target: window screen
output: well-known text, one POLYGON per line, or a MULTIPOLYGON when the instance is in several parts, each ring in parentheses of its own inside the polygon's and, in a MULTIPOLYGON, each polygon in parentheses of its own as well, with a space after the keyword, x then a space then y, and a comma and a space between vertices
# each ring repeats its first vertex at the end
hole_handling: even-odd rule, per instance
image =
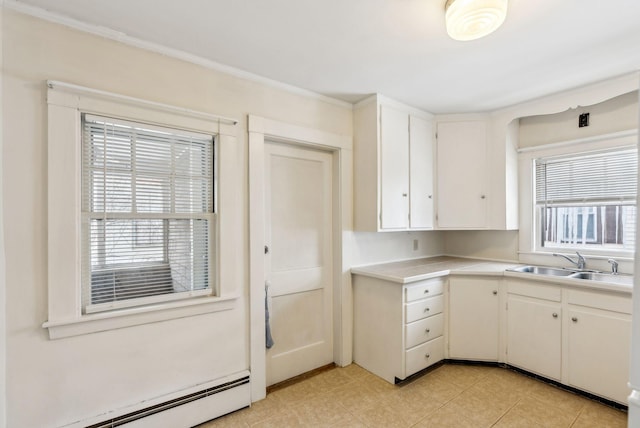
POLYGON ((86 114, 83 117, 82 151, 83 271, 83 309, 87 312, 144 304, 156 301, 191 296, 195 292, 210 291, 213 261, 214 199, 214 141, 212 136, 86 114))
POLYGON ((540 223, 541 243, 542 247, 595 248, 607 248, 633 251, 635 241, 636 193, 637 171, 637 151, 629 149, 554 158, 535 159, 536 206, 540 223))

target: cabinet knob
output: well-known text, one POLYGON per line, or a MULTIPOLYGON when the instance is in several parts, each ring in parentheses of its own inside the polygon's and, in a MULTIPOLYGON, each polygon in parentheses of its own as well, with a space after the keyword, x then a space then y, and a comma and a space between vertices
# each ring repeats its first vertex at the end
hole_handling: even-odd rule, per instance
POLYGON ((402 193, 403 198, 404 197, 407 197, 407 193, 402 193))
POLYGON ((492 294, 495 295, 499 294, 498 293, 497 290, 493 290, 492 294))
POLYGON ((428 195, 428 198, 431 199, 432 199, 432 195, 428 195))
POLYGON ((552 314, 553 318, 557 318, 558 316, 558 314, 556 313, 554 313, 552 314))
POLYGON ((427 311, 428 313, 430 309, 428 307, 424 309, 425 314, 427 311))
POLYGON ((428 333, 426 334, 430 333, 430 329, 428 327, 425 331, 425 333, 428 333))
POLYGON ((576 317, 572 317, 571 319, 574 323, 578 321, 578 318, 576 317))
POLYGON ((429 289, 425 289, 424 292, 424 294, 428 294, 429 293, 429 289))
POLYGON ((481 199, 486 199, 486 195, 481 195, 481 199))
POLYGON ((425 355, 426 360, 427 359, 430 358, 430 354, 428 353, 426 354, 425 355))

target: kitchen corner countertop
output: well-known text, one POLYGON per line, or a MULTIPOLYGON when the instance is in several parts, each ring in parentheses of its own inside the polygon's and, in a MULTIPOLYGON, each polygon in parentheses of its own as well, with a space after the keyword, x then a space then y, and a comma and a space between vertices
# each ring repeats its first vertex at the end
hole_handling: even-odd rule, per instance
POLYGON ((517 262, 509 263, 445 256, 432 257, 357 267, 351 268, 351 273, 389 281, 404 284, 427 279, 450 275, 473 275, 502 276, 505 270, 519 265, 517 262))
POLYGON ((581 289, 588 289, 621 293, 626 294, 631 294, 634 286, 615 283, 557 276, 537 275, 506 270, 523 265, 517 262, 510 263, 448 256, 431 257, 356 267, 351 268, 352 274, 374 278, 400 284, 407 284, 423 280, 451 275, 456 276, 468 275, 479 276, 503 276, 571 287, 581 289))

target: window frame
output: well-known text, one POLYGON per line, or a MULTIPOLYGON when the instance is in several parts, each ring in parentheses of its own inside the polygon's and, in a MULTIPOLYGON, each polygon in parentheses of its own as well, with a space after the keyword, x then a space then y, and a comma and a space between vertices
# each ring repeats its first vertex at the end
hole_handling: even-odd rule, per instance
POLYGON ((236 195, 242 182, 239 169, 234 167, 233 161, 241 156, 241 149, 236 142, 237 120, 61 82, 47 81, 48 175, 48 319, 42 326, 48 329, 50 339, 54 339, 232 309, 236 307, 240 295, 237 288, 242 273, 239 244, 231 237, 242 233, 241 214, 242 206, 236 195), (214 203, 216 219, 213 232, 214 238, 211 250, 215 258, 215 278, 211 278, 213 294, 193 298, 155 302, 151 304, 91 314, 83 314, 82 305, 81 260, 82 237, 81 188, 82 173, 81 154, 82 139, 81 113, 86 113, 215 135, 216 141, 214 157, 214 203), (220 185, 221 177, 226 178, 224 190, 220 185), (231 162, 221 162, 222 157, 231 159, 231 162))
MULTIPOLYGON (((555 252, 575 254, 575 249, 563 247, 542 247, 541 242, 541 232, 539 228, 539 217, 535 199, 535 159, 548 157, 577 155, 583 153, 614 150, 636 149, 638 134, 636 129, 580 139, 518 149, 520 205, 519 256, 521 262, 536 263, 545 263, 537 256, 547 256, 555 252)), ((605 260, 613 256, 618 260, 633 260, 634 251, 618 250, 609 248, 601 249, 580 247, 578 251, 584 255, 592 258, 605 260)))
MULTIPOLYGON (((628 195, 623 198, 615 198, 610 195, 604 196, 599 193, 595 195, 591 192, 586 195, 587 199, 578 199, 574 196, 558 201, 544 197, 543 204, 539 202, 540 195, 535 194, 539 189, 534 189, 533 201, 534 211, 535 248, 541 251, 549 251, 556 252, 569 251, 573 252, 578 251, 587 254, 609 254, 613 256, 632 256, 636 248, 617 248, 613 246, 609 246, 605 239, 606 229, 602 227, 606 218, 606 207, 636 206, 636 203, 628 195), (559 209, 557 220, 566 220, 562 209, 580 208, 578 207, 591 209, 587 215, 593 219, 592 237, 583 244, 572 244, 568 242, 549 242, 544 246, 543 216, 546 209, 559 209), (604 207, 605 213, 600 212, 604 207)), ((560 156, 536 156, 533 160, 533 180, 534 184, 540 181, 537 176, 537 170, 538 160, 548 163, 572 161, 578 158, 594 158, 599 159, 610 154, 614 156, 621 152, 634 152, 636 163, 638 153, 636 147, 612 147, 601 150, 585 150, 579 149, 560 156)), ((557 182, 550 180, 552 192, 557 182)), ((580 183, 584 187, 575 189, 580 193, 585 186, 580 183)), ((563 227, 562 237, 566 237, 566 232, 563 227)), ((633 181, 635 187, 637 180, 637 175, 633 181)), ((563 186, 563 194, 566 190, 566 186, 563 186)), ((581 216, 585 213, 580 213, 576 216, 581 216)), ((617 214, 616 221, 621 214, 617 214)), ((567 197, 565 192, 562 198, 567 197)), ((632 224, 635 228, 635 219, 632 224)), ((588 223, 583 225, 588 227, 588 223)))
MULTIPOLYGON (((132 205, 129 211, 116 212, 118 220, 155 220, 163 222, 163 232, 161 237, 163 250, 163 261, 139 263, 137 267, 133 266, 129 263, 109 263, 105 261, 102 267, 108 270, 127 269, 131 272, 145 270, 153 265, 161 266, 170 264, 168 257, 168 222, 172 220, 204 219, 208 221, 207 243, 215 243, 217 218, 216 213, 217 182, 216 175, 218 158, 217 153, 217 135, 210 133, 195 133, 191 130, 180 129, 164 125, 160 128, 155 124, 133 121, 81 112, 81 135, 84 140, 86 130, 85 124, 88 119, 92 121, 102 119, 106 122, 135 127, 143 127, 161 132, 172 132, 176 134, 191 134, 198 139, 207 136, 211 138, 211 185, 210 206, 211 212, 185 213, 170 212, 154 213, 150 214, 146 211, 141 212, 136 210, 133 202, 136 198, 136 189, 132 188, 132 205)), ((89 229, 91 221, 107 210, 93 211, 88 207, 88 201, 83 201, 82 211, 83 233, 82 239, 86 240, 82 249, 82 266, 84 275, 82 287, 83 299, 83 313, 87 314, 172 301, 202 296, 217 296, 217 254, 212 254, 213 247, 209 245, 207 260, 211 260, 207 267, 208 287, 175 293, 165 293, 121 300, 116 299, 99 303, 93 303, 92 286, 85 277, 93 273, 91 266, 91 256, 85 253, 91 252, 91 246, 89 229)), ((88 173, 89 165, 85 165, 87 154, 83 152, 81 160, 82 168, 86 168, 88 173)), ((133 222, 131 245, 137 246, 135 240, 137 236, 133 231, 137 224, 133 222)), ((132 160, 135 156, 137 144, 132 144, 130 154, 132 160)), ((133 166, 131 185, 139 178, 133 166)), ((173 192, 170 192, 171 206, 175 203, 173 192)), ((89 185, 88 178, 83 176, 83 185, 89 185)), ((82 150, 87 150, 86 141, 82 140, 82 150)), ((84 188, 83 194, 94 190, 84 188)))

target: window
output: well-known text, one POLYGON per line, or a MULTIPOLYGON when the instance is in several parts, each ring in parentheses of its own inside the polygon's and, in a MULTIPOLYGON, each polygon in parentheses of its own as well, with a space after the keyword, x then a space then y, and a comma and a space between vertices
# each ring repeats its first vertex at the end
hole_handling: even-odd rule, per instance
POLYGON ((237 142, 236 119, 56 81, 47 81, 47 248, 48 319, 43 325, 48 331, 50 340, 237 309, 241 295, 238 289, 243 282, 242 242, 244 202, 242 198, 244 169, 239 168, 245 150, 237 142))
POLYGON ((101 311, 211 293, 215 254, 211 253, 213 248, 214 212, 214 141, 212 136, 105 117, 82 114, 82 296, 84 313, 101 311))
POLYGON ((619 149, 601 152, 535 159, 535 186, 536 216, 538 220, 540 247, 555 248, 566 248, 574 250, 597 249, 632 252, 635 244, 636 194, 637 168, 637 149, 619 149))

